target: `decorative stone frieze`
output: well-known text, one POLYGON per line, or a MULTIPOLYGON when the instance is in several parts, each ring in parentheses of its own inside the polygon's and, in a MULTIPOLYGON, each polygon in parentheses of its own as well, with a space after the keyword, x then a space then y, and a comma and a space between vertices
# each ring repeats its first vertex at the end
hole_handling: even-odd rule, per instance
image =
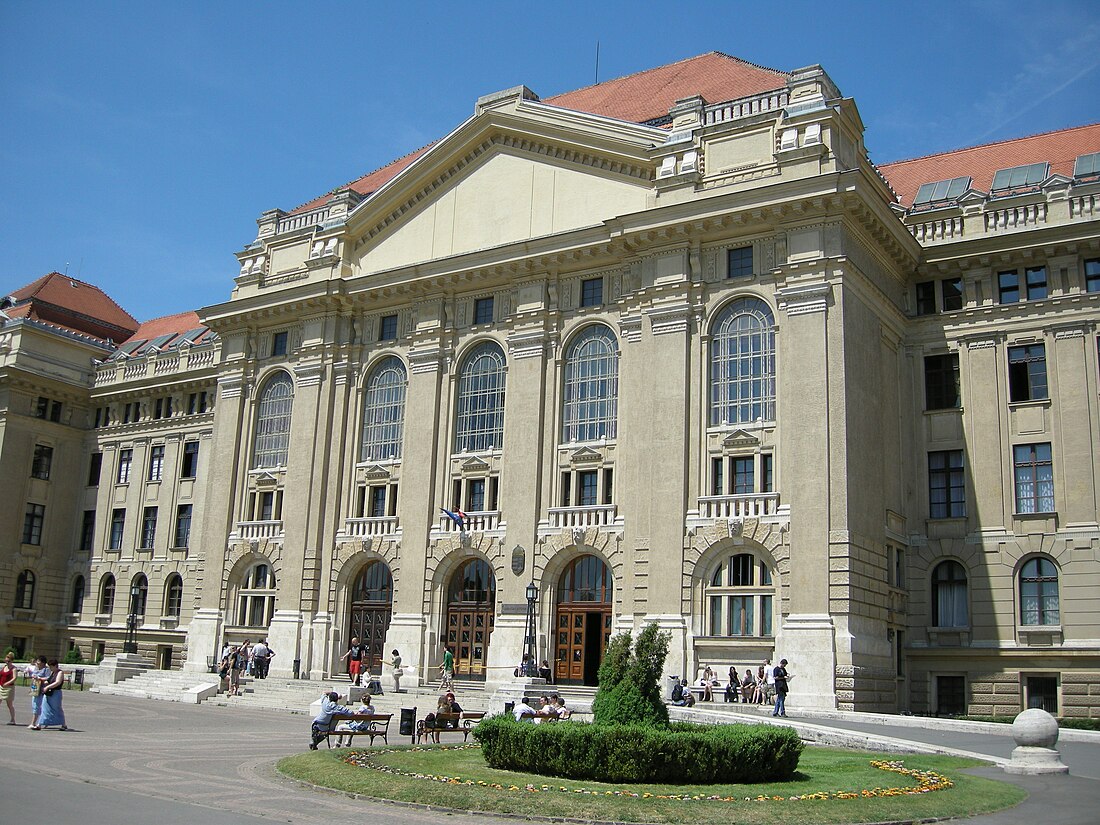
POLYGON ((826 283, 819 284, 797 285, 777 290, 775 294, 778 300, 779 309, 789 316, 826 312, 831 296, 831 285, 826 283))

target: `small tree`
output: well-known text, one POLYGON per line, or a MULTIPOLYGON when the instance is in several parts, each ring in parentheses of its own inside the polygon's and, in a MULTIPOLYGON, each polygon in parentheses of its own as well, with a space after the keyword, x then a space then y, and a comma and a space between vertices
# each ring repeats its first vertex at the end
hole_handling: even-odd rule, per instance
POLYGON ((631 651, 631 633, 620 634, 610 641, 598 674, 599 684, 593 703, 594 721, 603 724, 638 724, 650 726, 667 726, 669 715, 661 697, 660 680, 670 641, 670 634, 659 630, 655 623, 651 623, 640 634, 631 651))
POLYGON ((72 645, 64 656, 63 663, 68 664, 83 664, 85 661, 79 648, 76 644, 72 645))

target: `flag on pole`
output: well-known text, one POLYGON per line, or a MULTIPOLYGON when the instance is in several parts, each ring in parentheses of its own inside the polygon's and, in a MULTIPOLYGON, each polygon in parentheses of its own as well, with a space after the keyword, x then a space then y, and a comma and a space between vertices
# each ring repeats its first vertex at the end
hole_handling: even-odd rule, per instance
POLYGON ((439 509, 457 526, 460 531, 464 529, 464 521, 462 516, 445 508, 440 507, 439 509))

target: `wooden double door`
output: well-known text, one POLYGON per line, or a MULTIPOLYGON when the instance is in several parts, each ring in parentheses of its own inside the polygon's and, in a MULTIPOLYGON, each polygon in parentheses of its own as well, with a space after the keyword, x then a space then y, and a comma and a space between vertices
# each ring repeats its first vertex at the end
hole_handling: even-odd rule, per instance
POLYGON ((493 606, 471 606, 453 605, 448 607, 446 631, 446 642, 453 649, 455 660, 455 675, 462 677, 484 678, 485 669, 490 641, 495 619, 493 606))
POLYGON ((381 673, 385 652, 384 647, 386 635, 392 615, 391 605, 372 605, 368 603, 353 603, 351 609, 350 631, 348 638, 357 637, 365 648, 361 668, 363 672, 368 672, 376 675, 381 673))
POLYGON ((596 686, 598 670, 611 635, 612 621, 612 607, 590 604, 575 605, 559 605, 557 610, 555 679, 559 682, 570 682, 596 686))

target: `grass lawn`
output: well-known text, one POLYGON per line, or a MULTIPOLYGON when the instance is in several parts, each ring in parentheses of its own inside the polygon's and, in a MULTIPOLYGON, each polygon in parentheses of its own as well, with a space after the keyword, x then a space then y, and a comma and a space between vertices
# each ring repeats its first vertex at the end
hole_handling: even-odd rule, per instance
POLYGON ((696 825, 746 823, 789 823, 797 825, 919 820, 924 818, 965 816, 1002 809, 1020 802, 1027 794, 1011 784, 962 774, 961 770, 981 762, 948 756, 883 754, 808 747, 803 753, 793 782, 754 785, 665 786, 659 785, 614 785, 558 779, 489 769, 478 747, 403 747, 377 750, 354 748, 308 752, 281 760, 278 767, 285 775, 318 785, 372 797, 441 806, 468 811, 502 812, 625 822, 679 823, 688 821, 696 825), (906 768, 939 773, 954 783, 952 787, 923 793, 868 798, 788 799, 816 793, 856 792, 916 787, 919 779, 871 766, 872 760, 903 761, 906 768), (345 762, 350 757, 401 773, 392 773, 345 762), (783 800, 756 801, 757 796, 781 796, 783 800), (659 799, 668 795, 700 797, 696 799, 659 799), (708 796, 731 797, 736 801, 709 800, 708 796), (638 794, 640 798, 614 794, 615 790, 638 794), (458 781, 438 781, 441 776, 458 781), (423 774, 423 779, 404 774, 423 774), (580 789, 599 793, 578 793, 580 789))

